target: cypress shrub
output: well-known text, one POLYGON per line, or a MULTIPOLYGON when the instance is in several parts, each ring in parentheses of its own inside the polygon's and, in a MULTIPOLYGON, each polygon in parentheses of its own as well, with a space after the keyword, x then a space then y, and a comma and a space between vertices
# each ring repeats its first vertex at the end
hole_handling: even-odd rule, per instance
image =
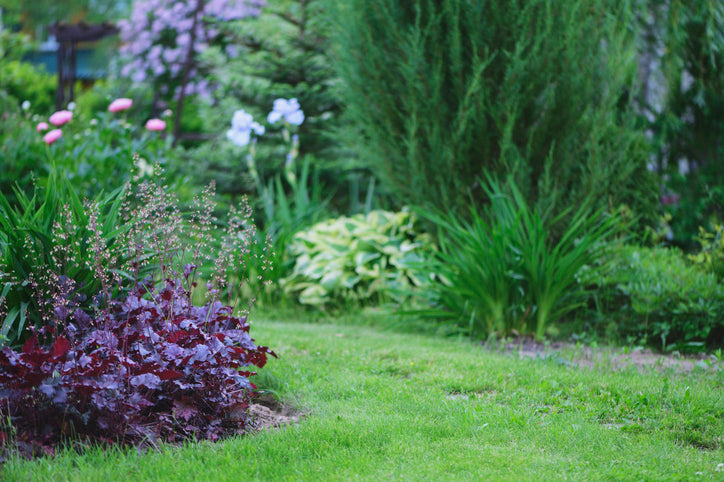
POLYGON ((628 205, 644 224, 654 215, 657 187, 654 176, 645 169, 650 149, 631 112, 636 79, 635 42, 627 27, 634 10, 628 3, 602 0, 570 0, 563 5, 555 0, 416 0, 402 3, 383 0, 350 0, 336 4, 335 63, 345 85, 343 92, 348 114, 358 130, 354 138, 358 153, 402 203, 465 213, 471 197, 478 203, 486 198, 478 180, 486 173, 512 175, 526 199, 551 220, 568 206, 589 203, 595 208, 628 205))

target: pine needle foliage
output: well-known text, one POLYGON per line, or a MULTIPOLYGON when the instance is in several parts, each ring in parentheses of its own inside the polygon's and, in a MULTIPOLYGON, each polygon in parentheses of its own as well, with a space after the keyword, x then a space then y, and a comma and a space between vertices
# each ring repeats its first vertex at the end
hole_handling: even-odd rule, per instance
POLYGON ((570 0, 563 5, 553 0, 482 1, 464 0, 418 0, 407 2, 389 2, 385 0, 351 0, 337 4, 336 67, 346 86, 344 93, 348 114, 360 129, 356 140, 359 155, 397 196, 400 202, 467 213, 471 193, 476 202, 486 198, 478 179, 489 173, 513 175, 528 203, 540 205, 546 218, 553 219, 568 206, 593 202, 596 207, 615 207, 625 203, 637 214, 653 213, 656 186, 645 166, 650 150, 630 111, 636 76, 634 42, 626 27, 633 11, 628 2, 570 0))

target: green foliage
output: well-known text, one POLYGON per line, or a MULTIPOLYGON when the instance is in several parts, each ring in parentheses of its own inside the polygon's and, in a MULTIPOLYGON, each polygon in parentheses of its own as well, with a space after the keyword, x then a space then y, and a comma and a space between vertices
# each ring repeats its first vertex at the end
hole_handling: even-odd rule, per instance
POLYGON ((715 273, 719 281, 724 280, 724 226, 715 223, 713 232, 709 232, 700 227, 699 235, 694 239, 700 244, 701 248, 699 252, 686 256, 690 261, 707 271, 715 273))
MULTIPOLYGON (((477 202, 484 198, 484 191, 475 180, 486 173, 513 174, 528 203, 540 205, 542 218, 548 222, 569 207, 590 203, 594 209, 625 204, 645 223, 654 213, 657 187, 646 167, 649 151, 642 130, 632 124, 631 99, 637 68, 629 26, 633 11, 628 2, 575 0, 562 7, 555 0, 530 0, 515 2, 458 0, 394 2, 383 0, 356 0, 340 3, 334 15, 338 22, 335 40, 337 69, 345 85, 343 93, 351 120, 360 128, 354 142, 361 157, 403 203, 467 214, 470 193, 477 202)), ((564 225, 551 227, 561 233, 564 225)))
POLYGON ((666 193, 677 198, 677 202, 669 204, 666 208, 673 216, 671 225, 677 242, 691 248, 701 225, 708 231, 724 218, 724 169, 721 161, 724 157, 724 144, 720 141, 724 136, 724 2, 666 2, 662 7, 659 0, 649 0, 648 9, 663 12, 653 24, 661 26, 655 34, 665 48, 661 63, 668 88, 661 108, 651 125, 657 150, 657 167, 666 180, 666 193))
POLYGON ((374 210, 369 213, 327 220, 295 235, 289 247, 289 253, 295 261, 292 274, 281 282, 285 292, 296 297, 300 303, 320 307, 350 303, 381 302, 391 300, 402 301, 405 291, 426 283, 427 275, 420 263, 430 255, 432 247, 428 236, 420 233, 414 216, 407 211, 393 212, 374 210))
POLYGON ((455 321, 473 336, 507 335, 515 332, 523 334, 534 333, 537 338, 543 338, 547 326, 581 305, 583 292, 576 275, 581 268, 594 262, 601 254, 605 240, 611 236, 616 228, 617 218, 583 206, 571 213, 564 211, 557 216, 570 219, 560 237, 553 238, 548 227, 559 219, 544 220, 539 210, 532 210, 514 183, 510 182, 505 187, 490 179, 484 188, 491 202, 481 213, 471 207, 471 222, 457 216, 429 213, 424 214, 440 228, 440 253, 428 269, 440 276, 440 282, 430 285, 426 295, 433 307, 423 315, 455 321))
MULTIPOLYGON (((133 106, 131 110, 124 112, 123 116, 126 121, 132 125, 142 125, 150 118, 162 118, 168 123, 173 122, 173 113, 177 110, 178 102, 174 100, 167 102, 159 101, 156 97, 152 86, 144 83, 129 84, 126 78, 113 75, 106 79, 96 81, 93 86, 80 92, 75 101, 76 105, 74 112, 84 119, 91 119, 100 111, 105 111, 114 99, 123 97, 133 99, 133 106)), ((184 110, 180 126, 181 135, 178 143, 185 147, 196 147, 206 139, 209 131, 208 126, 207 111, 201 109, 202 102, 197 95, 186 95, 184 102, 184 110)), ((212 178, 208 178, 205 183, 200 181, 199 185, 206 185, 212 178)))
POLYGON ((702 351, 706 345, 721 347, 724 339, 724 286, 718 282, 715 274, 706 272, 699 267, 689 265, 682 253, 675 249, 663 248, 645 248, 633 246, 612 247, 604 258, 609 267, 603 271, 581 272, 582 283, 595 288, 592 301, 603 324, 613 324, 606 328, 620 339, 651 344, 664 349, 684 351, 702 351))
POLYGON ((0 192, 13 203, 15 198, 13 188, 17 185, 28 194, 32 192, 34 179, 47 174, 45 146, 42 140, 42 134, 37 133, 30 114, 26 112, 21 112, 17 105, 16 99, 0 97, 0 101, 8 102, 8 109, 3 111, 8 115, 0 128, 0 156, 4 160, 0 174, 0 192))
POLYGON ((209 61, 215 66, 213 78, 221 87, 213 92, 215 99, 237 109, 239 105, 256 115, 268 113, 275 98, 297 98, 305 114, 305 121, 299 132, 304 141, 301 147, 301 155, 312 154, 319 159, 330 159, 334 157, 338 148, 336 139, 330 136, 329 127, 340 110, 340 102, 334 90, 334 75, 328 52, 329 19, 325 7, 329 0, 294 0, 269 4, 254 21, 236 22, 220 26, 232 36, 233 48, 238 49, 241 55, 230 61, 223 61, 221 55, 210 56, 209 61))
MULTIPOLYGON (((327 213, 327 201, 322 198, 321 186, 315 173, 310 176, 310 157, 306 157, 298 174, 291 186, 291 194, 286 194, 288 189, 281 175, 269 180, 259 193, 264 215, 265 224, 260 236, 270 240, 272 253, 271 266, 265 278, 268 283, 264 290, 266 297, 261 299, 262 303, 270 302, 277 307, 284 299, 281 290, 281 280, 292 274, 294 260, 289 253, 294 236, 299 232, 323 219, 327 213)), ((266 259, 259 255, 258 260, 266 259)), ((259 242, 258 247, 263 246, 259 242)))
MULTIPOLYGON (((351 159, 354 155, 341 144, 338 130, 343 121, 338 79, 333 69, 329 41, 330 27, 329 0, 289 0, 270 2, 253 21, 230 22, 219 26, 231 39, 227 48, 238 50, 241 55, 229 61, 220 47, 207 50, 203 60, 212 67, 211 80, 219 85, 212 93, 213 101, 200 107, 210 132, 225 133, 233 112, 242 108, 259 120, 268 114, 275 98, 297 98, 305 114, 305 121, 299 128, 301 158, 312 156, 321 184, 335 195, 330 201, 335 210, 359 212, 358 196, 365 196, 369 171, 353 164, 351 159)), ((214 170, 220 193, 232 186, 239 190, 238 175, 225 174, 236 170, 235 159, 230 159, 224 147, 217 144, 213 150, 201 145, 198 153, 191 153, 195 162, 194 167, 202 176, 214 170)), ((282 131, 275 126, 268 126, 264 143, 257 146, 259 157, 266 160, 262 168, 272 177, 283 170, 285 145, 282 131)))
POLYGON ((17 100, 18 104, 25 101, 29 101, 34 112, 48 115, 54 111, 57 82, 56 77, 29 63, 16 60, 0 63, 3 74, 0 78, 0 89, 5 91, 17 100))
POLYGON ((32 47, 32 43, 28 35, 21 33, 12 32, 10 29, 4 28, 0 30, 0 62, 15 60, 21 60, 24 54, 31 50, 32 47))
MULTIPOLYGON (((30 197, 20 190, 16 190, 16 205, 11 205, 4 194, 0 192, 0 269, 4 306, 7 311, 2 323, 0 335, 15 344, 25 337, 30 326, 42 326, 46 319, 56 315, 47 311, 46 303, 54 296, 62 296, 57 290, 60 275, 78 283, 84 296, 80 303, 87 308, 93 296, 101 292, 101 283, 92 269, 96 252, 91 249, 95 232, 89 229, 90 211, 85 203, 79 198, 70 182, 51 173, 44 188, 38 190, 30 197)), ((98 208, 96 222, 104 243, 111 249, 120 232, 125 229, 119 218, 123 191, 119 189, 112 193, 96 199, 98 208)))
MULTIPOLYGON (((47 121, 47 117, 32 114, 28 111, 10 113, 0 133, 0 148, 5 159, 0 176, 0 189, 12 204, 15 184, 29 196, 33 190, 33 179, 38 179, 42 185, 53 170, 57 170, 60 175, 72 180, 74 187, 80 196, 94 197, 101 192, 109 192, 123 185, 130 178, 134 155, 138 154, 142 174, 149 174, 155 165, 167 165, 176 152, 170 145, 171 137, 164 139, 160 133, 147 131, 142 124, 132 124, 126 121, 126 113, 95 112, 92 118, 80 114, 61 127, 62 137, 48 146, 43 139, 44 131, 38 132, 36 126, 39 121, 47 121)), ((109 101, 104 105, 104 110, 108 108, 109 101)))

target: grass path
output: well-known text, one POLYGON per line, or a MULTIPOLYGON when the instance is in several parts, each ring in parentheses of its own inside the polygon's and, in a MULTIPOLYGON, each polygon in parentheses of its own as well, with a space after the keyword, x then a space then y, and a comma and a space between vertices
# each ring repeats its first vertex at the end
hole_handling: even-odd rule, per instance
POLYGON ((82 456, 66 453, 52 460, 10 462, 0 469, 1 480, 353 480, 724 480, 724 439, 724 375, 721 370, 698 368, 691 373, 612 371, 604 367, 574 367, 548 359, 518 359, 509 355, 487 352, 469 342, 387 332, 364 327, 256 321, 251 330, 258 343, 270 345, 282 358, 271 361, 257 380, 296 407, 304 407, 309 416, 299 424, 217 444, 193 444, 140 454, 133 451, 93 451, 82 456))

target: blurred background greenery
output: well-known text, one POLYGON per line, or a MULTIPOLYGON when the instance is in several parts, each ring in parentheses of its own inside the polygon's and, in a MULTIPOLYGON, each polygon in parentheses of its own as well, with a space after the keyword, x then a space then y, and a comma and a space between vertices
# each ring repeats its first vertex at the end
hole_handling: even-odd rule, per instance
MULTIPOLYGON (((190 79, 176 72, 172 86, 163 92, 157 78, 125 75, 120 36, 86 46, 107 64, 105 77, 80 81, 72 107, 73 117, 59 141, 47 146, 35 127, 54 111, 57 80, 51 69, 29 62, 31 52, 52 49, 47 27, 55 22, 139 23, 133 9, 170 8, 172 3, 200 8, 212 2, 66 0, 55 2, 0 0, 0 189, 9 209, 23 209, 22 196, 57 185, 47 181, 56 172, 82 196, 96 198, 121 187, 130 177, 134 152, 149 165, 160 165, 181 202, 189 204, 208 182, 214 181, 222 208, 248 195, 254 205, 261 235, 272 234, 276 256, 274 283, 262 289, 261 306, 298 305, 300 292, 326 294, 316 309, 329 309, 330 298, 340 306, 369 307, 373 302, 350 281, 371 261, 391 290, 399 290, 400 274, 386 260, 400 251, 398 232, 335 243, 315 238, 321 220, 352 230, 347 217, 381 210, 417 213, 421 230, 441 252, 404 270, 426 271, 424 289, 411 283, 405 296, 384 296, 385 306, 396 300, 407 315, 431 318, 447 333, 464 331, 478 337, 519 333, 649 344, 665 349, 694 350, 722 344, 724 329, 722 210, 724 187, 724 3, 670 0, 527 0, 523 1, 423 0, 267 0, 256 15, 229 20, 223 11, 202 18, 210 40, 194 44, 186 53, 190 79), (560 316, 528 325, 541 311, 531 266, 523 272, 519 242, 526 239, 540 249, 529 258, 552 263, 546 279, 566 286, 551 300, 560 316), (572 280, 555 269, 570 265, 580 233, 571 228, 584 215, 613 227, 587 242, 596 253, 572 280), (247 146, 234 145, 226 136, 234 112, 243 108, 267 130, 247 146), (306 118, 294 129, 265 121, 277 98, 297 98, 306 118), (473 265, 501 273, 502 279, 480 276, 472 287, 464 269, 473 265), (304 279, 299 258, 319 255, 321 272, 304 279), (111 100, 131 97, 134 107, 116 116, 106 111, 111 100), (191 81, 208 84, 207 92, 176 95, 174 89, 191 81), (162 117, 169 124, 165 132, 149 132, 142 127, 151 117, 162 117), (510 199, 508 219, 495 215, 496 198, 510 199), (546 228, 525 232, 525 216, 546 228), (506 324, 490 309, 503 301, 506 324), (262 188, 249 170, 248 156, 252 154, 262 188), (457 267, 450 260, 456 250, 466 250, 457 267), (501 257, 490 260, 496 242, 502 246, 501 257), (497 290, 503 294, 497 301, 488 297, 497 290), (303 182, 289 182, 291 172, 303 182)), ((183 31, 164 26, 164 40, 152 40, 150 20, 147 56, 155 44, 160 59, 183 31)), ((0 248, 8 268, 10 234, 0 231, 0 248)), ((5 318, 3 334, 16 322, 5 318)))

